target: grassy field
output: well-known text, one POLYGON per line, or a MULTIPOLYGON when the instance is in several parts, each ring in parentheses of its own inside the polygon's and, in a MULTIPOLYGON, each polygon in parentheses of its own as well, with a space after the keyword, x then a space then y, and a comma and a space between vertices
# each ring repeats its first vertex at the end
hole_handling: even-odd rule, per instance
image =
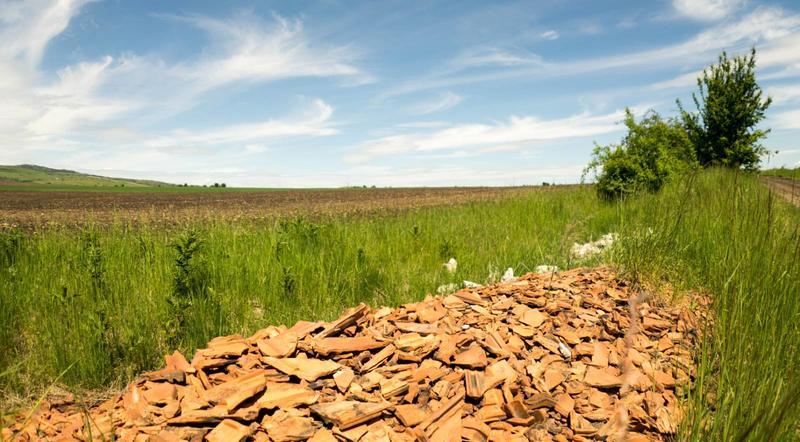
POLYGON ((788 178, 796 179, 800 179, 800 167, 794 168, 790 168, 780 167, 782 168, 777 168, 760 171, 761 175, 788 178))
POLYGON ((722 171, 709 171, 668 186, 660 193, 613 204, 600 203, 590 187, 531 189, 510 198, 360 217, 313 219, 291 217, 262 222, 247 220, 236 222, 205 220, 165 228, 145 225, 133 229, 124 222, 79 229, 64 228, 28 233, 5 231, 0 240, 0 384, 4 401, 37 393, 64 371, 61 383, 74 388, 100 388, 121 384, 139 372, 160 365, 161 355, 177 347, 188 353, 214 336, 235 333, 247 334, 267 325, 314 318, 331 319, 342 309, 362 301, 375 305, 394 305, 423 298, 442 284, 467 280, 481 282, 511 265, 519 275, 541 264, 555 264, 563 268, 595 264, 599 261, 574 262, 569 256, 569 246, 612 232, 620 233, 620 243, 603 260, 616 265, 629 277, 671 287, 676 291, 701 288, 713 295, 717 323, 697 355, 698 383, 686 399, 688 405, 681 440, 792 440, 798 437, 800 378, 800 212, 769 193, 756 177, 722 171), (441 267, 452 256, 458 260, 458 271, 452 276, 441 267))
POLYGON ((85 174, 69 170, 55 169, 33 165, 20 165, 14 166, 0 165, 0 183, 37 188, 58 190, 63 189, 86 188, 142 188, 149 189, 163 187, 178 187, 173 185, 157 181, 116 178, 85 174))

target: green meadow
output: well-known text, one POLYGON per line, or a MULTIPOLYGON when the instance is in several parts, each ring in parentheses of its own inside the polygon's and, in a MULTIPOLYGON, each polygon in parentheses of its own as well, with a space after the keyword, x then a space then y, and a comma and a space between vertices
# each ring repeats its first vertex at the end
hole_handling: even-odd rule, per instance
POLYGON ((5 231, 0 235, 0 400, 6 409, 34 398, 55 381, 72 391, 118 388, 139 373, 160 366, 162 355, 178 348, 189 355, 214 336, 238 333, 246 335, 270 324, 290 324, 299 319, 333 319, 342 309, 361 302, 389 306, 422 299, 442 285, 461 281, 488 282, 511 266, 518 275, 545 264, 566 268, 613 264, 625 277, 656 287, 667 287, 677 303, 688 290, 706 291, 713 299, 714 322, 696 353, 697 377, 688 395, 680 440, 797 440, 800 410, 800 211, 774 196, 752 175, 720 170, 708 170, 670 182, 662 191, 608 204, 598 199, 592 187, 534 188, 511 198, 453 206, 428 208, 383 215, 227 222, 201 221, 170 228, 115 224, 43 230, 35 232, 5 231), (620 237, 609 253, 579 262, 570 257, 571 244, 596 239, 611 231, 620 237), (459 264, 453 275, 441 265, 453 256, 459 264))

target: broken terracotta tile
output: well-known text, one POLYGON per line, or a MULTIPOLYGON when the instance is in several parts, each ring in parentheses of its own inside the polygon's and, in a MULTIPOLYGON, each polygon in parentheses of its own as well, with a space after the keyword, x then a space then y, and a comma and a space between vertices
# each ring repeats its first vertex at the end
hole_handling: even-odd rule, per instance
POLYGON ((397 349, 393 344, 389 344, 384 348, 373 356, 372 358, 361 367, 361 373, 366 373, 376 368, 387 360, 397 349))
POLYGON ((297 346, 298 338, 293 332, 285 332, 285 333, 271 338, 258 340, 256 343, 261 354, 265 356, 280 358, 284 358, 293 355, 297 346))
POLYGON ((520 320, 522 323, 534 328, 537 328, 542 325, 547 316, 540 311, 536 309, 528 309, 521 315, 520 320))
POLYGON ((430 323, 424 323, 402 322, 397 321, 393 324, 401 331, 409 333, 415 333, 423 335, 432 334, 436 334, 440 333, 440 329, 438 325, 430 323))
POLYGON ((321 377, 329 375, 338 370, 342 366, 334 361, 327 360, 296 358, 282 358, 264 357, 263 361, 267 364, 286 374, 299 377, 304 380, 311 382, 316 380, 321 377))
POLYGON ((211 432, 206 435, 206 440, 210 442, 238 442, 244 440, 252 434, 252 429, 233 420, 229 419, 225 419, 216 426, 211 432))
MULTIPOLYGON (((681 419, 675 384, 692 382, 692 344, 698 336, 696 313, 685 308, 640 304, 638 308, 643 324, 640 333, 627 337, 631 324, 627 287, 607 269, 577 269, 546 276, 526 275, 511 283, 462 290, 454 294, 392 308, 373 310, 363 304, 348 310, 332 323, 298 321, 293 327, 270 326, 245 339, 238 335, 218 337, 196 352, 190 365, 179 352, 165 357, 164 368, 144 374, 121 395, 90 409, 97 431, 112 432, 120 440, 184 440, 249 438, 258 442, 300 440, 353 442, 432 440, 474 441, 573 440, 613 439, 616 407, 626 405, 631 427, 655 440, 672 439, 681 419)), ((32 439, 86 438, 83 413, 64 404, 47 408, 13 428, 32 439)))
POLYGON ((320 338, 314 340, 313 345, 316 352, 322 355, 334 353, 348 353, 365 351, 383 347, 387 344, 373 339, 371 337, 363 336, 361 337, 342 337, 320 338))
POLYGON ((319 426, 315 424, 314 420, 308 417, 276 413, 276 415, 266 417, 262 423, 262 427, 266 429, 267 433, 271 440, 278 442, 295 441, 305 441, 314 435, 319 426))
POLYGON ((364 423, 377 417, 384 411, 391 407, 389 402, 372 403, 353 401, 339 401, 333 402, 318 404, 311 406, 311 410, 322 417, 326 421, 338 426, 340 429, 345 430, 354 426, 364 423))
POLYGON ((555 369, 547 369, 544 374, 544 382, 545 390, 549 391, 562 383, 566 378, 561 370, 555 369))
POLYGON ((453 360, 453 364, 470 368, 484 368, 488 363, 487 357, 485 351, 480 346, 475 345, 460 353, 456 354, 453 360))
POLYGON ((403 425, 407 427, 413 427, 419 424, 427 417, 428 413, 416 404, 402 404, 395 407, 394 413, 403 425))
POLYGON ((353 370, 349 368, 344 368, 333 374, 333 378, 336 385, 340 392, 346 392, 355 377, 353 370))
POLYGON ((561 393, 555 397, 556 403, 555 408, 558 413, 566 418, 575 408, 575 400, 573 400, 571 396, 565 393, 561 393))
POLYGON ((617 371, 612 367, 601 368, 593 367, 588 367, 584 378, 583 382, 590 386, 600 388, 612 388, 621 386, 622 380, 617 371))
POLYGON ((229 413, 240 404, 263 391, 266 386, 266 373, 262 370, 256 370, 233 380, 223 383, 203 392, 203 399, 212 404, 224 402, 229 413))
POLYGON ((174 384, 166 383, 149 383, 144 386, 148 387, 142 393, 143 397, 149 404, 162 405, 177 400, 177 390, 174 384))
POLYGON ((607 367, 609 363, 608 354, 608 350, 605 345, 597 341, 593 343, 592 358, 590 364, 599 367, 607 367))
POLYGON ((317 339, 324 338, 330 336, 334 336, 340 333, 346 328, 356 323, 360 319, 366 315, 369 310, 368 306, 362 303, 358 306, 347 310, 341 317, 327 326, 314 337, 317 339))
POLYGON ((275 383, 271 384, 267 384, 266 391, 255 403, 257 407, 269 409, 276 408, 294 408, 300 405, 308 405, 316 403, 319 396, 319 393, 304 386, 295 384, 286 384, 275 383))

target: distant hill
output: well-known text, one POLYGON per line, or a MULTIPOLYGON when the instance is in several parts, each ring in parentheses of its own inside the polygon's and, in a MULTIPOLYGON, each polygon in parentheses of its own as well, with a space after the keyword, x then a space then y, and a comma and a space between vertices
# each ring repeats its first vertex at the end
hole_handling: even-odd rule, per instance
POLYGON ((108 177, 86 174, 70 170, 48 168, 43 166, 24 164, 26 165, 6 166, 0 165, 0 184, 25 184, 100 187, 172 187, 176 185, 155 181, 108 177))

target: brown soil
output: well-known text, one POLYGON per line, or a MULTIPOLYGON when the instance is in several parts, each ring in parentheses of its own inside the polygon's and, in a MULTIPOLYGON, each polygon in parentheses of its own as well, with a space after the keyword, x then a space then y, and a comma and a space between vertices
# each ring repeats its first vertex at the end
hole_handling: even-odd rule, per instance
POLYGON ((764 176, 760 179, 773 191, 794 205, 800 207, 800 180, 796 180, 789 178, 764 176))
POLYGON ((680 399, 694 378, 691 353, 702 325, 704 309, 659 305, 606 268, 573 270, 553 275, 527 275, 513 282, 477 288, 398 307, 373 310, 362 303, 331 323, 300 321, 292 327, 270 326, 247 338, 238 335, 214 338, 188 362, 179 352, 167 356, 165 369, 145 374, 116 397, 88 410, 68 400, 44 402, 27 420, 24 412, 1 436, 20 440, 110 438, 117 440, 165 440, 346 441, 629 440, 672 440, 682 415, 680 399))
POLYGON ((19 190, 3 190, 0 186, 0 221, 25 228, 47 225, 77 225, 93 222, 129 221, 138 222, 178 222, 190 219, 212 219, 219 220, 256 219, 292 215, 341 215, 399 210, 440 205, 461 204, 476 201, 494 200, 526 192, 545 190, 528 187, 491 188, 487 187, 459 188, 354 189, 248 191, 140 192, 23 191, 19 190))

